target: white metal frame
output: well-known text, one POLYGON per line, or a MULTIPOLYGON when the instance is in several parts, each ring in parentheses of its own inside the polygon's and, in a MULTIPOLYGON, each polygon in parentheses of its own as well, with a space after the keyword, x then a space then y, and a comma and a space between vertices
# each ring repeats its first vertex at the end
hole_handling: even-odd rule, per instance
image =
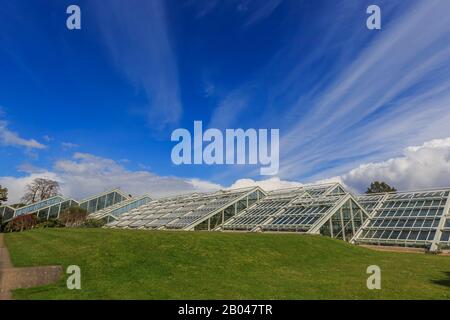
MULTIPOLYGON (((366 243, 376 245, 402 246, 417 247, 423 247, 428 248, 432 252, 439 250, 440 239, 445 222, 449 215, 450 205, 450 188, 434 188, 436 189, 417 190, 413 191, 395 192, 386 193, 382 200, 378 204, 371 212, 371 218, 364 223, 360 228, 357 234, 352 238, 351 243, 355 244, 362 243, 366 243), (366 241, 361 238, 361 236, 372 220, 378 218, 376 215, 377 211, 381 208, 391 195, 411 194, 420 193, 429 193, 432 192, 448 192, 442 215, 440 218, 438 226, 429 228, 430 230, 436 227, 434 238, 431 240, 407 240, 395 241, 388 239, 379 239, 376 241, 366 241)), ((396 199, 392 201, 400 201, 400 199, 396 199)))

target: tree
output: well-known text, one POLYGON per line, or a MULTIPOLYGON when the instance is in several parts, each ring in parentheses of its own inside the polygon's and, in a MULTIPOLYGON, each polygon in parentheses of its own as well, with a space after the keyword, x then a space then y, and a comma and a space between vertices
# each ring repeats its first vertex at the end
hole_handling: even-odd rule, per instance
POLYGON ((389 186, 387 183, 383 182, 375 181, 376 182, 372 182, 369 188, 367 189, 366 194, 383 193, 392 192, 396 192, 397 190, 393 187, 389 186))
POLYGON ((0 187, 0 206, 4 201, 5 203, 8 199, 8 189, 6 188, 2 188, 1 184, 0 187))
POLYGON ((40 178, 36 178, 33 182, 26 186, 25 193, 21 200, 24 204, 32 204, 52 197, 60 194, 60 190, 59 183, 56 181, 40 178))
POLYGON ((61 213, 59 218, 60 222, 66 226, 67 227, 77 227, 81 225, 86 221, 88 214, 88 212, 84 209, 83 208, 74 206, 67 209, 63 212, 61 213))

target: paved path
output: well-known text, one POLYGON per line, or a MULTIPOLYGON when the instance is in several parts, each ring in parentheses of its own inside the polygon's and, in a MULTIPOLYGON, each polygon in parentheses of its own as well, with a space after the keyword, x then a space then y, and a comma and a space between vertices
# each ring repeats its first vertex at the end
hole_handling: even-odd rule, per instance
POLYGON ((12 298, 9 290, 6 290, 6 288, 4 288, 4 270, 8 270, 12 268, 13 268, 13 266, 10 259, 8 250, 4 244, 3 234, 0 234, 0 300, 9 300, 12 298))
POLYGON ((14 268, 10 259, 9 253, 4 243, 3 234, 0 234, 0 300, 12 300, 11 290, 22 288, 28 288, 57 282, 60 278, 62 273, 62 266, 56 266, 33 267, 25 268, 14 268))

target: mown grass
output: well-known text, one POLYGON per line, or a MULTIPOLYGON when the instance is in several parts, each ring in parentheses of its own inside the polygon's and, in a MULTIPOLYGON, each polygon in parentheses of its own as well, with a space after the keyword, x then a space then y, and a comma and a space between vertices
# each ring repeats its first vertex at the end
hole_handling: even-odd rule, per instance
POLYGON ((258 234, 191 232, 162 232, 92 229, 46 229, 6 235, 5 239, 15 266, 62 265, 79 265, 82 273, 82 289, 70 291, 66 287, 67 274, 58 284, 36 288, 15 290, 13 294, 16 299, 450 299, 450 257, 421 254, 378 252, 325 237, 288 234, 258 234), (382 271, 382 290, 368 290, 366 286, 367 275, 366 270, 369 265, 378 265, 382 271))

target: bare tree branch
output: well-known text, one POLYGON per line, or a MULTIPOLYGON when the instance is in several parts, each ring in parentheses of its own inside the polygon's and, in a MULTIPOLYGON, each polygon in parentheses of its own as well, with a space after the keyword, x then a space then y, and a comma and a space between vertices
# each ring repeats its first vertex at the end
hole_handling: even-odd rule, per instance
POLYGON ((59 183, 56 181, 40 178, 36 178, 33 182, 26 186, 24 195, 21 200, 24 204, 30 204, 38 202, 55 196, 60 194, 60 190, 59 183))

